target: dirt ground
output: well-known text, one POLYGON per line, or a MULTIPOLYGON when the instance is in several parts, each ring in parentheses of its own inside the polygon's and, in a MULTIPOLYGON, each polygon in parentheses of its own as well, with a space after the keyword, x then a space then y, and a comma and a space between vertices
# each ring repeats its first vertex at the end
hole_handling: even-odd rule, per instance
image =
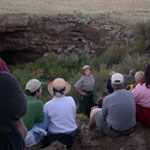
POLYGON ((133 23, 141 21, 145 21, 150 20, 150 0, 98 0, 48 0, 0 0, 0 14, 25 13, 40 15, 47 15, 68 14, 75 14, 95 16, 99 16, 100 13, 104 17, 108 16, 114 19, 122 19, 133 23))

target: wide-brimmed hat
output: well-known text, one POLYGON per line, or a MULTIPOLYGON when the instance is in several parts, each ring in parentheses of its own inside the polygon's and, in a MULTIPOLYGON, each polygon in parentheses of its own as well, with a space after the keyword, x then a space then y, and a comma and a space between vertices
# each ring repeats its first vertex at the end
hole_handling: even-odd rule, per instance
POLYGON ((28 81, 26 85, 25 89, 30 91, 32 93, 39 89, 41 86, 41 82, 39 80, 35 79, 32 79, 28 81))
POLYGON ((68 92, 69 94, 69 92, 71 88, 71 86, 68 82, 61 78, 56 78, 56 79, 48 84, 48 92, 53 96, 59 96, 66 95, 68 92))
POLYGON ((85 70, 88 69, 92 70, 92 68, 88 65, 84 65, 82 68, 82 72, 83 74, 85 70))

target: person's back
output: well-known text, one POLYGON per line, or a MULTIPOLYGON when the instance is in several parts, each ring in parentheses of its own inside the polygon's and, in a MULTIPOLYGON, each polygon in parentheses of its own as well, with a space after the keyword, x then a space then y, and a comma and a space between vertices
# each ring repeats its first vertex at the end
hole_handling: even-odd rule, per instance
POLYGON ((112 86, 114 90, 114 92, 104 98, 102 106, 102 110, 101 108, 96 109, 91 112, 91 116, 89 122, 89 128, 91 129, 97 126, 99 130, 103 133, 107 135, 114 136, 118 136, 127 135, 133 132, 136 123, 135 114, 135 105, 132 93, 131 92, 124 89, 124 84, 123 86, 124 80, 124 79, 123 75, 119 73, 116 73, 112 75, 111 80, 112 86))
POLYGON ((117 130, 118 131, 124 131, 134 126, 135 126, 136 121, 135 116, 135 105, 133 97, 131 92, 124 89, 121 89, 116 91, 110 95, 105 97, 103 102, 102 111, 104 115, 104 117, 106 113, 106 117, 107 123, 111 125, 113 129, 117 130))
POLYGON ((37 100, 32 96, 27 96, 27 100, 28 108, 27 114, 23 117, 23 120, 26 126, 28 131, 33 127, 36 122, 41 122, 44 118, 43 106, 41 101, 37 100))
POLYGON ((145 125, 150 128, 150 116, 149 118, 150 112, 150 65, 147 65, 144 72, 144 79, 143 77, 143 73, 141 77, 141 82, 134 88, 132 92, 133 94, 136 105, 136 114, 137 120, 144 124, 145 125))
POLYGON ((3 150, 23 150, 24 144, 23 140, 18 130, 17 125, 17 121, 19 121, 23 115, 25 115, 27 108, 26 99, 20 86, 16 79, 11 75, 7 73, 2 73, 0 72, 0 115, 0 149, 3 150))
POLYGON ((50 118, 51 122, 51 124, 49 126, 49 131, 51 131, 51 133, 60 133, 73 132, 76 128, 75 118, 76 114, 76 110, 75 103, 72 97, 70 96, 63 96, 61 97, 55 97, 44 105, 44 110, 45 108, 46 114, 47 112, 50 118))
POLYGON ((61 78, 56 78, 56 79, 48 84, 48 91, 53 97, 53 99, 48 101, 44 106, 44 112, 48 115, 50 123, 48 129, 49 134, 48 135, 47 139, 45 142, 45 146, 47 146, 51 144, 52 142, 57 141, 58 141, 64 144, 68 148, 70 149, 72 146, 74 141, 74 137, 75 131, 77 127, 75 119, 76 119, 76 105, 74 99, 70 96, 65 96, 70 90, 71 89, 71 85, 63 79, 61 78))

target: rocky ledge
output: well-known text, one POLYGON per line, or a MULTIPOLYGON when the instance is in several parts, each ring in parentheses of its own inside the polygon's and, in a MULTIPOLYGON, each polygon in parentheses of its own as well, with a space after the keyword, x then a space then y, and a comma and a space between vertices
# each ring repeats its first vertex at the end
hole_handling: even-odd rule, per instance
POLYGON ((94 56, 103 52, 106 48, 114 43, 124 43, 129 46, 134 44, 135 40, 134 33, 132 28, 125 25, 114 22, 101 19, 85 19, 87 18, 81 19, 80 17, 70 16, 44 17, 31 16, 26 14, 14 14, 10 15, 0 15, 0 54, 8 63, 29 62, 33 61, 38 58, 44 55, 45 56, 52 53, 68 56, 78 57, 83 55, 90 56, 94 56))

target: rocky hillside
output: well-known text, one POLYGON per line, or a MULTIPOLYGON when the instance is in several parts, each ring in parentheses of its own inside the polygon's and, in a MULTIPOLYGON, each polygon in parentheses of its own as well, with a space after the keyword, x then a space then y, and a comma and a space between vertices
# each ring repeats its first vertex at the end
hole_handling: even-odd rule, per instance
POLYGON ((110 21, 102 19, 88 19, 84 18, 84 19, 77 17, 71 16, 45 17, 41 17, 31 16, 24 14, 20 14, 16 15, 0 15, 0 55, 9 63, 27 62, 34 61, 34 60, 50 53, 54 53, 63 55, 68 56, 78 57, 83 55, 86 56, 95 56, 103 52, 106 48, 115 43, 121 43, 125 44, 129 46, 135 44, 135 37, 133 28, 129 27, 129 26, 110 21))
MULTIPOLYGON (((75 142, 71 150, 149 150, 150 148, 150 130, 139 123, 137 123, 135 130, 136 131, 128 136, 126 136, 115 138, 111 138, 111 137, 100 134, 97 129, 89 130, 87 126, 87 122, 79 121, 78 119, 78 128, 75 140, 75 142)), ((33 150, 66 150, 65 146, 58 142, 54 142, 48 147, 41 149, 40 148, 41 144, 33 148, 33 150)))

